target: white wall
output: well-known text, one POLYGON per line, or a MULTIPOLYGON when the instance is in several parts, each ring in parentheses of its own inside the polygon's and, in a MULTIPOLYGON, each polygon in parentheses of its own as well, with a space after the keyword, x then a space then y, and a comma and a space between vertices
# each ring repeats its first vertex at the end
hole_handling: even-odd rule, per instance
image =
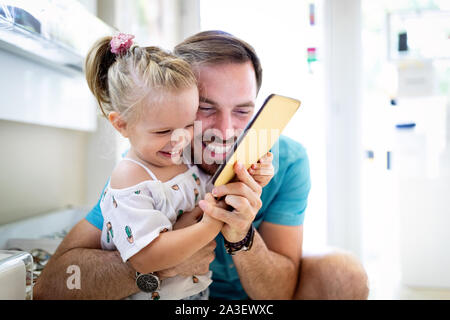
POLYGON ((86 196, 85 200, 86 204, 92 206, 96 204, 103 188, 115 165, 118 158, 123 151, 118 142, 118 134, 107 120, 103 117, 99 115, 97 119, 97 130, 94 134, 89 132, 86 147, 83 151, 86 163, 86 172, 85 170, 86 179, 84 183, 86 196))
POLYGON ((325 18, 325 68, 326 72, 325 77, 327 82, 325 94, 327 102, 327 160, 328 204, 328 243, 350 251, 357 255, 361 256, 361 166, 363 154, 361 139, 361 80, 362 70, 361 51, 361 5, 360 0, 324 0, 325 18))
POLYGON ((87 133, 50 127, 0 120, 0 143, 2 155, 0 159, 0 225, 71 205, 83 205, 86 197, 84 192, 86 161, 84 156, 87 144, 87 133))
POLYGON ((0 160, 0 224, 6 223, 69 206, 85 205, 86 158, 85 154, 89 136, 84 130, 95 130, 95 105, 87 87, 82 73, 54 68, 46 64, 0 49, 0 98, 0 145, 2 153, 0 160))
POLYGON ((98 8, 97 0, 79 0, 77 1, 84 5, 85 8, 91 13, 95 15, 97 14, 97 6, 98 8))

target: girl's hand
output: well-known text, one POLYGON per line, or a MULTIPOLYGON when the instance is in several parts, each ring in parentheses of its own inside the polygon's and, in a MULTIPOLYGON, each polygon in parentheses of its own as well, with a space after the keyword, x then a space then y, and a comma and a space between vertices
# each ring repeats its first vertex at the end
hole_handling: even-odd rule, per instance
POLYGON ((261 158, 256 164, 252 164, 248 171, 255 181, 262 187, 266 186, 272 178, 274 174, 274 168, 272 163, 273 159, 273 153, 269 152, 261 158))
MULTIPOLYGON (((200 201, 199 204, 200 208, 204 209, 204 208, 213 206, 224 207, 226 204, 222 201, 218 201, 213 197, 211 193, 208 193, 205 195, 205 199, 200 201)), ((203 216, 200 222, 203 223, 210 225, 214 227, 218 227, 219 231, 223 226, 224 222, 223 222, 212 217, 206 214, 203 214, 203 216)))

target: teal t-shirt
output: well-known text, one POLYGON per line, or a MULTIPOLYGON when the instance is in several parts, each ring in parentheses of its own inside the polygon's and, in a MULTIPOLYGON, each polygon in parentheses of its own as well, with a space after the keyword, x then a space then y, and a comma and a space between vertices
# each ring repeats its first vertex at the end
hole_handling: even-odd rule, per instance
MULTIPOLYGON (((275 174, 269 184, 264 188, 261 196, 262 206, 255 218, 253 224, 257 229, 262 221, 281 225, 296 226, 303 224, 308 195, 311 188, 309 162, 305 149, 302 145, 287 137, 282 135, 271 151, 274 155, 273 163, 275 170, 275 174)), ((231 256, 225 252, 223 236, 219 234, 216 238, 217 245, 215 250, 216 258, 209 266, 213 273, 213 281, 210 287, 210 298, 241 300, 248 298, 240 282, 239 277, 231 256)), ((100 200, 86 216, 86 220, 96 227, 102 230, 103 218, 101 211, 100 200)))

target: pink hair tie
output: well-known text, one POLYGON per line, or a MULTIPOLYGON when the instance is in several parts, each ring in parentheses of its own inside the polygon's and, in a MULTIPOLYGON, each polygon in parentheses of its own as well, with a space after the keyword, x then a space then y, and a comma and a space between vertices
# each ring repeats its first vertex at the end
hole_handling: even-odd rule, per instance
POLYGON ((135 36, 128 34, 120 33, 117 35, 112 37, 110 44, 111 48, 111 52, 117 55, 119 55, 123 54, 129 50, 133 43, 132 39, 136 38, 135 37, 135 36))

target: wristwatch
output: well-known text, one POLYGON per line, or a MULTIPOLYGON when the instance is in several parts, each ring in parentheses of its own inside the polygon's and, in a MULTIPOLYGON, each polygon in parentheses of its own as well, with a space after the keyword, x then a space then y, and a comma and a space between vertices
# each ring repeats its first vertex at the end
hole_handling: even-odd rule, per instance
POLYGON ((159 289, 160 287, 160 282, 159 278, 156 274, 152 273, 143 274, 138 272, 136 272, 136 284, 139 289, 144 292, 151 293, 159 289))
POLYGON ((253 242, 255 231, 255 230, 252 224, 247 234, 244 238, 244 239, 238 242, 228 242, 224 237, 224 245, 228 254, 233 255, 237 252, 242 251, 247 251, 251 249, 253 242))

